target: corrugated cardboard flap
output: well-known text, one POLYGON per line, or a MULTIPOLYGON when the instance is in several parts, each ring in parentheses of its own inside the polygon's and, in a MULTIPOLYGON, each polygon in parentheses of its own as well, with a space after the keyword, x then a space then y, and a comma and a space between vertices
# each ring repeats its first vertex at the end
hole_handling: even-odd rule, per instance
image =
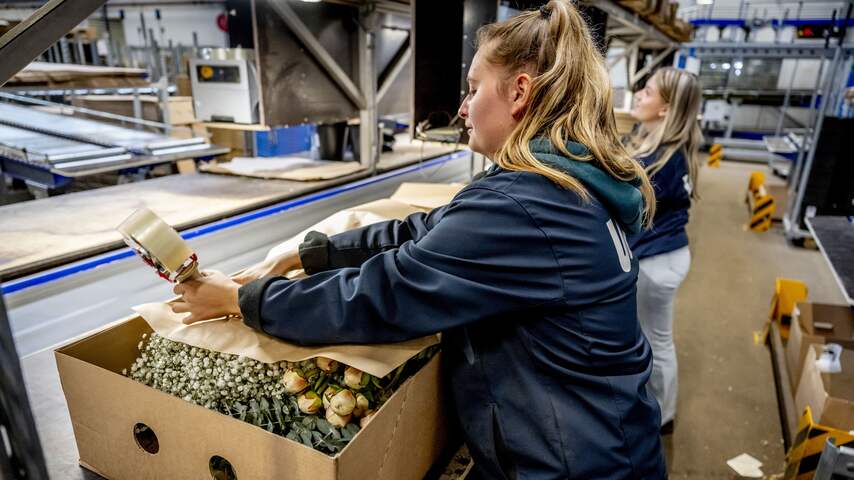
POLYGON ((854 351, 845 349, 841 359, 843 372, 832 374, 824 374, 819 371, 815 363, 823 348, 823 345, 812 345, 805 358, 802 372, 796 395, 795 402, 799 411, 803 412, 806 407, 810 407, 817 422, 823 425, 844 430, 854 430, 854 377, 851 373, 854 368, 854 351))

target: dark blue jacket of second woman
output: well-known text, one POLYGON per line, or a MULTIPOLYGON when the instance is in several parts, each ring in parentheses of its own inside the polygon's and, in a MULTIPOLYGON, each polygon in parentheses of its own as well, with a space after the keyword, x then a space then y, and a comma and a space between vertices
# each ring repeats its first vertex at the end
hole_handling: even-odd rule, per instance
MULTIPOLYGON (((652 227, 629 237, 629 243, 634 254, 640 259, 671 252, 689 245, 686 227, 689 220, 689 210, 691 206, 691 195, 693 187, 684 150, 681 148, 674 152, 662 168, 649 178, 654 186, 657 205, 652 227)), ((650 155, 638 158, 639 163, 645 167, 657 161, 664 152, 666 147, 661 147, 650 155)))
MULTIPOLYGON (((537 174, 494 168, 484 177, 461 191, 450 203, 427 214, 414 214, 402 221, 383 222, 327 238, 321 234, 310 234, 300 253, 310 277, 294 281, 283 278, 259 279, 240 288, 240 304, 246 323, 271 335, 302 344, 397 342, 443 331, 443 359, 457 415, 475 464, 472 478, 505 479, 658 479, 666 477, 659 435, 659 408, 645 387, 651 371, 651 351, 636 318, 637 259, 631 255, 623 230, 638 229, 642 204, 636 187, 612 179, 591 163, 574 161, 558 155, 548 142, 534 141, 531 148, 539 159, 580 179, 592 196, 587 200, 537 174)), ((581 145, 569 143, 572 153, 587 153, 581 145)))

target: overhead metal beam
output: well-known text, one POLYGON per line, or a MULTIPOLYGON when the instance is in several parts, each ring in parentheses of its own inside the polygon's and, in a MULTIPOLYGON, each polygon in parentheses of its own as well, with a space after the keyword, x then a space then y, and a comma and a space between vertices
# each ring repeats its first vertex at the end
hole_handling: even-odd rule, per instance
POLYGON ((361 110, 366 108, 366 99, 361 91, 337 63, 303 22, 292 8, 283 1, 272 0, 268 3, 278 14, 292 32, 320 64, 354 104, 361 110))
POLYGON ((644 34, 646 29, 641 27, 640 25, 625 18, 617 16, 609 18, 622 25, 622 28, 618 30, 621 34, 644 34))
POLYGON ((641 78, 648 73, 654 68, 658 66, 669 54, 673 52, 677 48, 674 46, 670 46, 655 57, 647 64, 641 69, 634 73, 631 79, 631 84, 633 84, 640 78, 641 78))
POLYGON ((661 42, 667 45, 673 45, 676 43, 661 31, 635 14, 630 13, 611 0, 583 0, 584 4, 595 6, 608 14, 608 18, 616 20, 621 24, 627 27, 640 29, 651 39, 661 42))
POLYGON ((609 70, 615 66, 619 61, 632 55, 632 52, 636 51, 640 44, 646 38, 645 34, 640 36, 630 44, 622 48, 624 49, 622 53, 616 57, 608 58, 609 62, 607 66, 609 70))
POLYGON ((637 28, 621 27, 611 27, 606 31, 607 35, 612 36, 627 36, 636 35, 641 31, 637 28))
POLYGON ((71 30, 104 4, 107 0, 50 0, 31 15, 0 38, 0 86, 11 78, 71 30))
POLYGON ((390 0, 374 0, 370 2, 367 2, 363 0, 320 0, 327 3, 346 5, 356 7, 361 7, 370 4, 375 11, 381 13, 387 13, 406 16, 411 15, 411 7, 410 5, 390 0))
POLYGON ((379 103, 388 91, 393 83, 399 75, 411 58, 412 54, 412 49, 407 39, 400 55, 396 55, 391 64, 387 69, 382 76, 382 80, 377 92, 376 102, 379 103))

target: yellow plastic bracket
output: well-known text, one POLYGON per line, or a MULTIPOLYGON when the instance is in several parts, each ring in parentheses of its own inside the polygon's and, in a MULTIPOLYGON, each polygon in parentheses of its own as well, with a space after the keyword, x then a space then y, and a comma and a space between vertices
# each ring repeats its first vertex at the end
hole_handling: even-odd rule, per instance
POLYGON ((796 280, 781 278, 777 278, 775 282, 775 292, 772 299, 769 317, 770 321, 777 322, 780 327, 780 331, 782 339, 788 339, 789 333, 789 328, 792 316, 797 303, 806 301, 808 294, 808 290, 806 284, 800 281, 796 280))
POLYGON ((786 457, 786 469, 784 475, 784 480, 805 480, 813 478, 823 449, 826 442, 829 438, 833 438, 836 446, 845 446, 854 449, 854 433, 820 425, 814 422, 810 407, 807 406, 799 421, 798 432, 786 457))

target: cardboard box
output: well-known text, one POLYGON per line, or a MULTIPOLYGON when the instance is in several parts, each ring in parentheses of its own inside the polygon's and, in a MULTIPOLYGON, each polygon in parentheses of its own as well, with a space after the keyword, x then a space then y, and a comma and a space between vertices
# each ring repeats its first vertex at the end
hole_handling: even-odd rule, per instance
POLYGON ((788 342, 786 347, 787 367, 792 388, 796 388, 799 382, 805 358, 812 344, 838 343, 846 348, 854 349, 854 312, 848 306, 802 302, 797 304, 792 320, 788 342))
MULTIPOLYGON (((130 117, 134 117, 133 104, 133 97, 129 95, 85 95, 72 98, 72 105, 130 117)), ((173 96, 168 99, 169 123, 173 125, 187 125, 196 122, 193 107, 192 97, 186 96, 173 96)), ((163 121, 159 97, 152 95, 140 95, 142 119, 159 122, 163 121)))
POLYGON ((788 187, 784 184, 766 184, 767 193, 773 197, 775 202, 775 209, 771 219, 774 221, 782 221, 787 207, 788 193, 788 187))
POLYGON ((185 125, 176 125, 170 133, 170 136, 174 138, 185 139, 196 137, 200 137, 209 140, 211 136, 202 122, 198 122, 185 125))
POLYGON ((830 374, 820 373, 815 363, 823 348, 823 345, 811 345, 805 358, 802 373, 795 397, 795 403, 799 412, 803 412, 808 405, 811 409, 814 419, 821 425, 848 431, 854 431, 854 350, 844 349, 840 359, 843 371, 839 373, 830 374))
POLYGON ((293 480, 398 480, 422 478, 445 447, 448 433, 440 372, 441 354, 435 357, 415 375, 405 382, 342 452, 332 457, 247 423, 187 402, 120 375, 122 368, 128 368, 139 354, 138 345, 142 334, 152 330, 140 316, 131 316, 57 350, 55 354, 61 382, 68 406, 82 466, 108 478, 121 479, 153 478, 174 479, 195 479, 212 478, 208 464, 213 456, 221 456, 231 463, 239 480, 281 478, 293 480), (151 455, 141 447, 134 435, 134 426, 139 423, 147 424, 157 437, 158 451, 151 455))

